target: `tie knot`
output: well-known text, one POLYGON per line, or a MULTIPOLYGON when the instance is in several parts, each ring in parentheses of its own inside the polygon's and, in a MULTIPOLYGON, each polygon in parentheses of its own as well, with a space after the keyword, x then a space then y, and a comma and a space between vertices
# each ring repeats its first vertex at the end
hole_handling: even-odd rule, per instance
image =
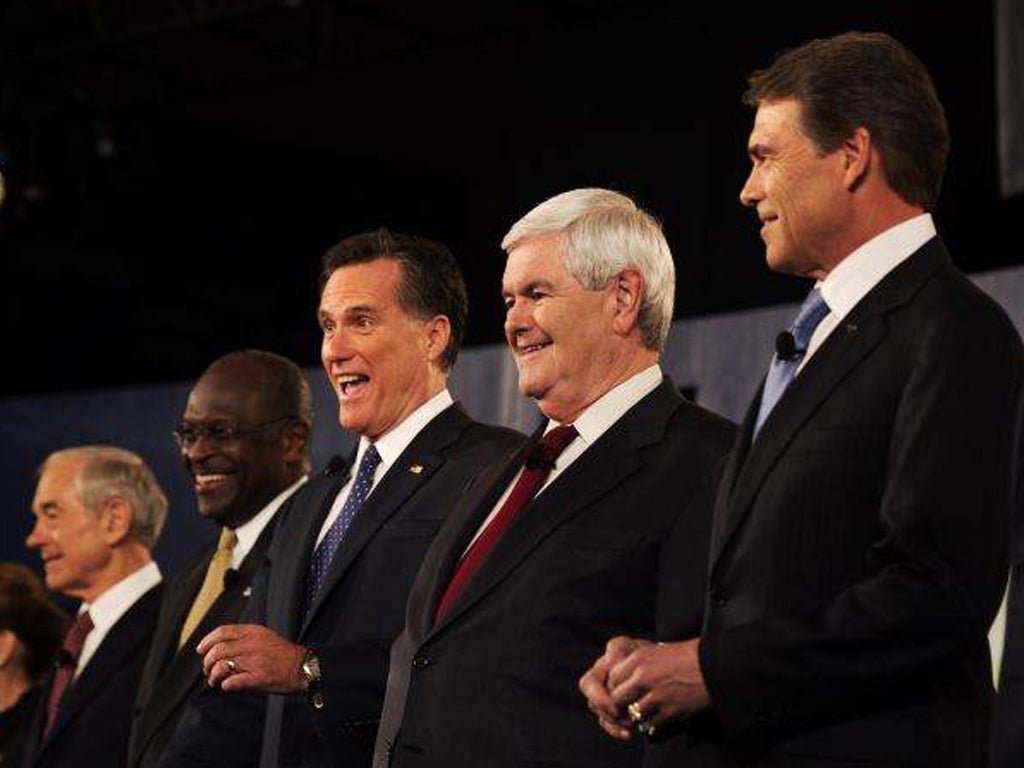
POLYGON ((823 318, 828 314, 830 310, 819 289, 815 288, 806 297, 792 325, 791 330, 797 351, 805 351, 812 335, 823 318))
POLYGON ((578 434, 576 428, 571 425, 561 425, 547 432, 542 439, 543 451, 544 459, 552 462, 557 459, 564 450, 575 438, 578 434))
POLYGON ((65 636, 62 646, 62 650, 70 657, 70 661, 73 666, 80 654, 85 641, 86 636, 91 632, 94 627, 91 617, 88 611, 83 611, 77 615, 70 628, 65 636))
POLYGON ((218 541, 217 549, 223 551, 232 552, 238 541, 237 533, 232 529, 224 527, 221 531, 218 541))

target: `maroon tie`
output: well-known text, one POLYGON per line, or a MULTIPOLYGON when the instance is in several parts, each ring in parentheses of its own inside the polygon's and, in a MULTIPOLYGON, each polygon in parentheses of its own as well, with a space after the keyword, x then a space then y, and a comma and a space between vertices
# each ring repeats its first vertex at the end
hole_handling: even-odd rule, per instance
POLYGON ((579 433, 573 425, 563 425, 546 432, 541 442, 532 449, 520 477, 505 502, 497 513, 464 554, 439 602, 435 617, 435 623, 444 616, 452 603, 462 592, 477 570, 506 532, 520 512, 536 495, 554 467, 555 460, 579 433))
POLYGON ((62 699, 74 676, 78 659, 81 653, 86 637, 93 628, 93 623, 87 610, 79 614, 67 632, 57 659, 57 664, 48 701, 46 725, 44 731, 44 738, 49 735, 55 724, 62 699))

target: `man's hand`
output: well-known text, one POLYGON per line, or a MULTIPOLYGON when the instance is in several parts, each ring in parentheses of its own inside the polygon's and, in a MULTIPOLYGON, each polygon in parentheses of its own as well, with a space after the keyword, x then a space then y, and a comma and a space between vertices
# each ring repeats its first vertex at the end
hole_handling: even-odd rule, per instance
POLYGON ((605 652, 579 680, 579 688, 587 700, 588 707, 597 716, 600 726, 612 737, 622 740, 628 740, 633 734, 634 726, 629 717, 625 706, 619 706, 613 698, 609 684, 609 672, 628 657, 629 653, 646 641, 621 636, 614 638, 607 643, 605 652))
POLYGON ((289 642, 273 631, 261 625, 245 624, 240 625, 223 625, 213 630, 202 639, 195 650, 203 657, 203 671, 209 686, 227 691, 256 690, 280 694, 300 692, 306 688, 299 670, 306 652, 302 646, 289 642))
POLYGON ((606 687, 617 710, 623 710, 635 702, 646 723, 656 728, 664 723, 693 715, 709 707, 711 703, 700 667, 698 654, 700 637, 684 641, 668 643, 654 643, 643 640, 633 640, 634 645, 628 655, 613 665, 607 672, 606 687))

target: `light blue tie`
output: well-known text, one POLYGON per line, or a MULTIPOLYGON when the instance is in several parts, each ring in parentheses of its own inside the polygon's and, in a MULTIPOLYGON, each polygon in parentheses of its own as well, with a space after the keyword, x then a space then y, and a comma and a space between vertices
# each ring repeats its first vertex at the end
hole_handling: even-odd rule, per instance
POLYGON ((810 339, 822 319, 829 313, 830 309, 821 294, 819 289, 815 288, 806 297, 789 331, 793 341, 793 352, 782 359, 777 351, 774 356, 764 384, 760 407, 754 429, 755 439, 764 422, 791 382, 805 356, 810 339))
POLYGON ((375 470, 382 459, 374 445, 370 445, 364 453, 351 489, 339 515, 334 521, 314 553, 307 576, 305 596, 302 615, 304 619, 316 597, 328 572, 335 553, 355 517, 372 488, 375 470))

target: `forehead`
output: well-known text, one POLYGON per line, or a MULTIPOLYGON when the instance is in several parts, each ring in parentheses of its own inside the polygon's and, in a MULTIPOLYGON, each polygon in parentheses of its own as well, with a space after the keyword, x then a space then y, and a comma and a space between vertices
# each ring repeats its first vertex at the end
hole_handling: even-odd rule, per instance
POLYGON ((85 459, 77 458, 64 458, 50 461, 41 474, 36 489, 34 505, 51 502, 57 497, 66 495, 75 489, 78 476, 85 463, 85 459))
POLYGON ((758 107, 750 137, 749 144, 752 148, 758 144, 775 144, 798 137, 802 137, 801 110, 800 103, 793 99, 763 101, 758 107))
POLYGON ((185 410, 186 417, 197 420, 212 419, 241 419, 257 417, 268 409, 265 388, 270 385, 253 366, 229 365, 209 371, 201 377, 189 395, 185 410))
POLYGON ((397 260, 380 258, 370 262, 352 264, 340 267, 331 274, 324 287, 320 300, 320 311, 332 314, 342 313, 357 307, 364 307, 382 309, 397 303, 397 292, 402 275, 402 266, 397 260))
POLYGON ((575 280, 567 271, 564 261, 564 236, 560 233, 554 232, 527 239, 517 245, 509 252, 502 281, 503 291, 514 292, 539 283, 558 284, 575 280))

